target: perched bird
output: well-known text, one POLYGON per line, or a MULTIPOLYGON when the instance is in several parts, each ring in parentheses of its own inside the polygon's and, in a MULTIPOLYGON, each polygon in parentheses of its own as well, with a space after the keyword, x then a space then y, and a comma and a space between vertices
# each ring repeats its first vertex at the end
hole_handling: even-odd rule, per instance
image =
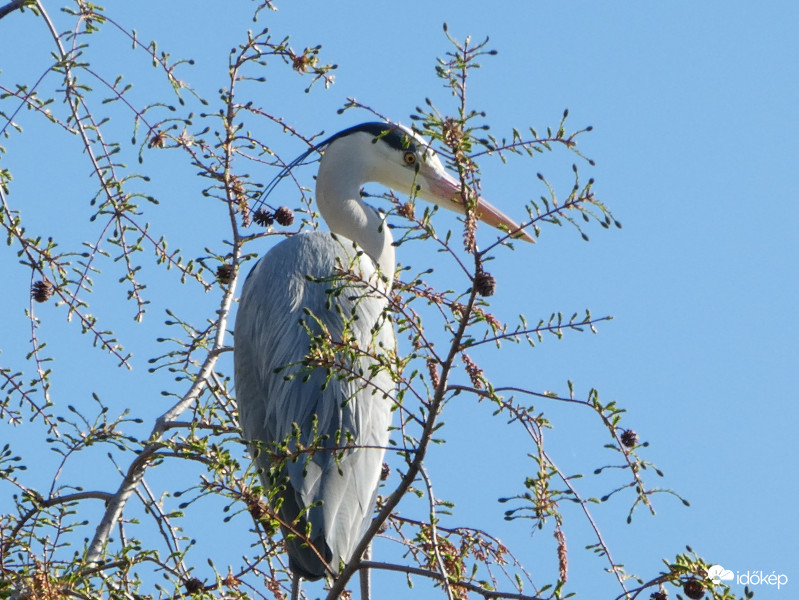
MULTIPOLYGON (((391 423, 396 381, 379 356, 390 356, 397 348, 387 301, 396 269, 393 240, 384 215, 362 201, 360 191, 365 182, 378 182, 402 194, 410 194, 451 210, 464 212, 459 182, 449 175, 430 146, 407 127, 371 121, 336 133, 295 160, 287 169, 303 162, 314 150, 322 153, 316 183, 316 204, 331 232, 316 231, 294 235, 277 244, 253 267, 244 284, 235 325, 235 385, 240 423, 265 488, 276 489, 276 505, 287 544, 290 568, 294 576, 293 595, 298 598, 300 578, 315 580, 327 575, 335 576, 348 561, 371 520, 391 423)), ((480 198, 477 202, 477 218, 531 241, 516 223, 480 198)))

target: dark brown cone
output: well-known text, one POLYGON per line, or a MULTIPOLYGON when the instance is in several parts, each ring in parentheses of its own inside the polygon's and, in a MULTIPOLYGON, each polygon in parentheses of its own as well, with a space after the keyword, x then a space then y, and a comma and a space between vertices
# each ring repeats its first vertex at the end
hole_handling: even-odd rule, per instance
POLYGON ((628 429, 623 432, 621 436, 621 441, 625 447, 631 448, 637 445, 639 437, 635 431, 628 429))
POLYGON ((217 280, 221 283, 225 285, 229 284, 233 278, 234 270, 233 266, 228 264, 223 264, 218 267, 216 273, 217 280))
POLYGON ((275 212, 274 217, 277 222, 282 226, 290 226, 294 221, 294 215, 293 211, 289 208, 284 206, 280 206, 275 212))
POLYGON ((699 600, 704 597, 705 591, 704 587, 700 581, 695 579, 691 579, 683 582, 683 591, 685 595, 689 598, 693 600, 699 600))
POLYGON ((36 281, 31 288, 31 297, 37 302, 42 303, 47 301, 53 294, 55 290, 55 286, 48 281, 36 281))
POLYGON ((270 212, 263 209, 259 209, 255 211, 253 217, 253 221, 260 226, 267 227, 273 224, 274 220, 274 215, 270 212))
POLYGON ((489 273, 481 271, 474 276, 474 287, 478 294, 485 297, 493 295, 496 289, 496 279, 489 273))

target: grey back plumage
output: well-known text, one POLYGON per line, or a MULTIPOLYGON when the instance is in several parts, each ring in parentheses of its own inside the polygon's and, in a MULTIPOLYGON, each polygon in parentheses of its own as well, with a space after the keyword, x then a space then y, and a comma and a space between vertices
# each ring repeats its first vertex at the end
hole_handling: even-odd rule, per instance
POLYGON ((335 574, 340 564, 347 562, 371 519, 391 420, 395 383, 390 373, 374 357, 395 352, 396 342, 383 295, 369 290, 372 284, 388 288, 387 283, 378 283, 372 259, 354 249, 351 241, 320 232, 293 235, 273 248, 252 270, 243 287, 235 327, 235 380, 240 423, 265 487, 278 485, 279 518, 302 536, 289 537, 288 548, 291 569, 306 579, 315 580, 327 573, 325 562, 335 574), (313 367, 308 358, 315 337, 326 332, 335 344, 347 340, 337 354, 338 368, 313 367), (292 454, 288 460, 278 460, 274 452, 282 446, 292 454), (355 278, 336 277, 338 269, 353 271, 355 278), (303 539, 308 522, 313 550, 303 539), (358 284, 358 277, 371 285, 358 284))

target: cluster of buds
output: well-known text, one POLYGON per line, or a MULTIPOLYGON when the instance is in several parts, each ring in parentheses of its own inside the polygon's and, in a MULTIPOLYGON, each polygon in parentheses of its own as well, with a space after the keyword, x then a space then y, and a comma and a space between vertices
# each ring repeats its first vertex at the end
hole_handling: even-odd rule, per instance
MULTIPOLYGON (((427 526, 419 531, 420 545, 427 555, 427 568, 432 569, 438 568, 439 562, 447 574, 456 578, 458 574, 463 572, 464 568, 463 561, 467 551, 463 544, 459 550, 448 538, 439 534, 434 542, 431 529, 427 526)), ((450 584, 452 597, 458 600, 467 600, 468 594, 466 589, 455 584, 450 584)))
POLYGON ((427 366, 430 379, 433 388, 437 389, 440 383, 440 379, 438 371, 436 359, 430 358, 427 361, 427 366))
POLYGON ((241 583, 230 570, 226 577, 222 581, 222 585, 228 588, 236 589, 241 583))
POLYGON ((559 569, 559 577, 562 583, 566 583, 568 579, 568 553, 565 535, 560 527, 556 526, 554 536, 557 542, 557 549, 559 569))
POLYGON ((251 223, 251 212, 249 208, 249 198, 245 190, 244 184, 239 178, 232 176, 229 181, 228 188, 226 192, 229 199, 237 205, 238 209, 243 216, 242 223, 245 227, 249 227, 251 223))
POLYGON ((464 143, 465 135, 462 121, 447 117, 442 124, 442 137, 445 144, 452 152, 456 162, 469 173, 476 172, 476 165, 467 153, 468 145, 464 143))
POLYGON ((318 54, 321 46, 317 46, 313 48, 306 48, 303 53, 298 55, 290 51, 290 55, 293 69, 300 73, 306 73, 318 63, 318 54))
POLYGON ((463 233, 464 247, 467 252, 471 253, 475 251, 477 223, 477 214, 473 208, 476 206, 476 200, 470 192, 466 201, 466 207, 472 207, 472 211, 467 209, 465 217, 464 231, 463 233))
POLYGON ((18 588, 16 594, 12 594, 11 597, 21 600, 60 600, 66 597, 63 586, 58 585, 58 581, 54 579, 47 573, 46 568, 41 562, 35 561, 35 570, 30 579, 30 585, 24 584, 18 588))
POLYGON ((456 122, 452 117, 446 117, 442 125, 443 142, 449 147, 454 149, 459 146, 463 138, 463 129, 460 123, 456 122))
POLYGON ((243 182, 237 177, 231 177, 230 186, 230 190, 238 203, 243 206, 245 206, 247 202, 247 198, 244 187, 243 182))
POLYGON ((148 148, 163 148, 167 145, 168 134, 164 131, 158 130, 153 132, 148 142, 148 148))
POLYGON ((266 586, 268 590, 272 593, 275 598, 285 598, 282 586, 279 580, 273 577, 266 578, 266 586))
POLYGON ((483 382, 482 380, 483 372, 471 359, 466 353, 462 353, 461 357, 470 380, 475 389, 483 389, 483 382))
POLYGON ((397 209, 397 213, 401 216, 408 219, 414 219, 415 214, 414 211, 414 204, 411 202, 407 202, 398 205, 397 209))

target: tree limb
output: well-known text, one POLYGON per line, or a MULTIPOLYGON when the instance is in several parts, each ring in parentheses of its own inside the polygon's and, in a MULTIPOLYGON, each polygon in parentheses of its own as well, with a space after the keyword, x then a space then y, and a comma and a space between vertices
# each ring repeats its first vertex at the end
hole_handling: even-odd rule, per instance
POLYGON ((9 14, 14 11, 22 8, 26 1, 27 0, 13 0, 4 6, 0 7, 0 19, 1 19, 9 14))
POLYGON ((385 501, 377 516, 373 521, 354 550, 353 557, 341 572, 328 591, 327 600, 333 600, 339 597, 355 571, 362 567, 363 562, 354 557, 361 557, 382 525, 388 518, 404 496, 420 472, 436 425, 438 416, 447 391, 447 380, 455 359, 461 349, 461 343, 466 332, 469 319, 476 301, 476 292, 472 290, 464 309, 456 331, 451 342, 448 355, 441 365, 440 379, 429 407, 428 416, 413 459, 409 465, 407 471, 399 485, 385 501))

